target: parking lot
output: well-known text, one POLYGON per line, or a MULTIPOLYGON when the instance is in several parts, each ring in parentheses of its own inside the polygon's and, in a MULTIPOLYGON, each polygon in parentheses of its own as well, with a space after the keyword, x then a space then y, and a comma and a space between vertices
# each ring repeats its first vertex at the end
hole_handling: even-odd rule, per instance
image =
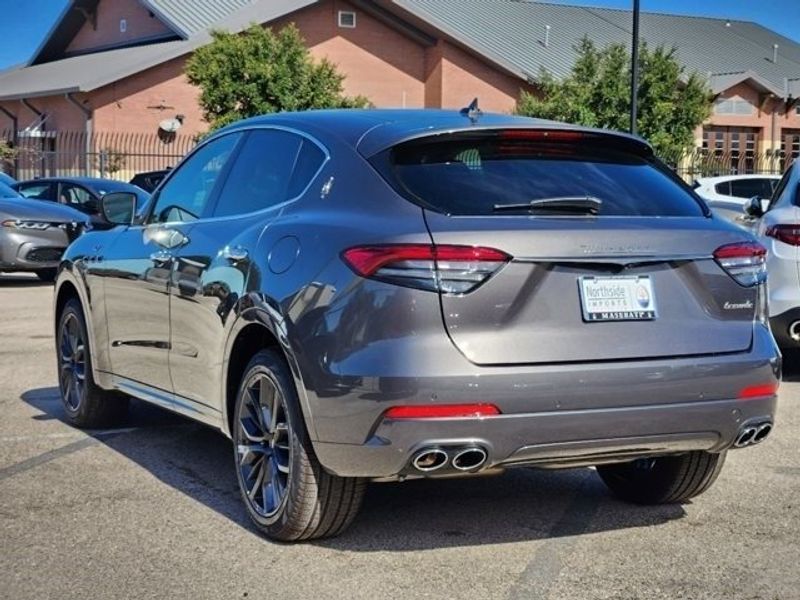
POLYGON ((800 383, 783 383, 777 430, 764 445, 731 453, 719 481, 709 492, 685 506, 634 507, 612 499, 592 470, 544 471, 525 469, 478 479, 372 485, 355 525, 340 538, 298 545, 271 544, 253 531, 238 497, 229 441, 216 432, 136 402, 127 425, 122 429, 81 432, 64 423, 56 386, 51 329, 51 288, 32 278, 0 275, 0 559, 0 597, 9 598, 363 598, 415 597, 436 598, 655 598, 800 599, 800 383))

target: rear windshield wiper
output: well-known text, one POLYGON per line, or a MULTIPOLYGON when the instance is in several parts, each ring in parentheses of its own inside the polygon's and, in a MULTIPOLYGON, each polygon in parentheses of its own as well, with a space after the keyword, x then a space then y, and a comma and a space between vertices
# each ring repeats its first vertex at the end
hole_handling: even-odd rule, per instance
POLYGON ((500 204, 495 204, 493 208, 494 212, 515 211, 538 211, 554 213, 587 214, 597 215, 598 214, 603 202, 598 198, 591 196, 566 196, 564 197, 556 197, 533 200, 526 203, 500 204))

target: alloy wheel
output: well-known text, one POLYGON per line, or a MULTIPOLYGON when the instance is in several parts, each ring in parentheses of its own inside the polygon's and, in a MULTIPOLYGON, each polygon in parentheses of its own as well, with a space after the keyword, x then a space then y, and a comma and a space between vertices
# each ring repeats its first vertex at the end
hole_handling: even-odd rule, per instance
POLYGON ((284 503, 287 495, 291 465, 290 425, 283 395, 270 377, 263 373, 256 373, 247 383, 244 390, 237 427, 237 456, 240 479, 246 496, 251 506, 260 516, 268 518, 276 514, 284 503))
POLYGON ((75 314, 69 314, 64 320, 61 327, 59 350, 59 381, 61 393, 67 408, 73 411, 77 411, 83 398, 86 384, 86 345, 81 327, 75 314))

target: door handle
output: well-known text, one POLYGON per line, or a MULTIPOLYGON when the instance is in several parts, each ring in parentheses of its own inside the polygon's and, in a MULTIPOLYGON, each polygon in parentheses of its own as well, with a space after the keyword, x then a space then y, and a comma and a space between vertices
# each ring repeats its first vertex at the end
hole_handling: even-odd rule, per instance
POLYGON ((234 264, 244 262, 248 257, 248 251, 244 248, 240 246, 226 246, 221 252, 222 257, 234 264))
POLYGON ((150 255, 150 258, 154 264, 158 267, 162 267, 171 261, 173 257, 170 253, 165 250, 160 250, 150 255))

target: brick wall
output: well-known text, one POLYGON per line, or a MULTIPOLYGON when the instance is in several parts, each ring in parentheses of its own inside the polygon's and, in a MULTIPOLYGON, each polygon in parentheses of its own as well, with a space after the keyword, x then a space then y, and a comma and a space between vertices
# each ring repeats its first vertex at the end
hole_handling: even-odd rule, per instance
POLYGON ((460 108, 466 106, 473 98, 478 97, 482 110, 494 112, 509 113, 514 110, 521 89, 531 88, 519 79, 501 72, 488 64, 448 42, 440 41, 438 45, 441 56, 441 108, 460 108))
POLYGON ((296 24, 304 38, 313 56, 319 59, 326 58, 337 65, 346 76, 343 87, 348 95, 365 95, 378 107, 423 107, 425 103, 425 49, 419 44, 363 12, 340 0, 333 0, 309 7, 271 25, 276 30, 292 22, 296 24), (352 29, 338 27, 338 14, 339 10, 356 12, 356 27, 352 29))
POLYGON ((171 32, 171 30, 156 17, 151 17, 146 9, 136 0, 106 0, 99 3, 97 9, 97 21, 95 29, 89 21, 85 23, 68 47, 67 52, 72 52, 137 40, 171 32), (123 18, 126 23, 126 32, 120 32, 120 22, 123 18))
POLYGON ((94 114, 96 131, 111 131, 157 133, 158 125, 161 120, 181 114, 185 116, 184 125, 179 133, 191 135, 206 131, 208 127, 204 121, 197 100, 199 90, 189 84, 183 72, 186 58, 182 57, 170 61, 99 89, 90 95, 91 103, 95 110, 94 114), (156 108, 164 105, 164 109, 156 108))

